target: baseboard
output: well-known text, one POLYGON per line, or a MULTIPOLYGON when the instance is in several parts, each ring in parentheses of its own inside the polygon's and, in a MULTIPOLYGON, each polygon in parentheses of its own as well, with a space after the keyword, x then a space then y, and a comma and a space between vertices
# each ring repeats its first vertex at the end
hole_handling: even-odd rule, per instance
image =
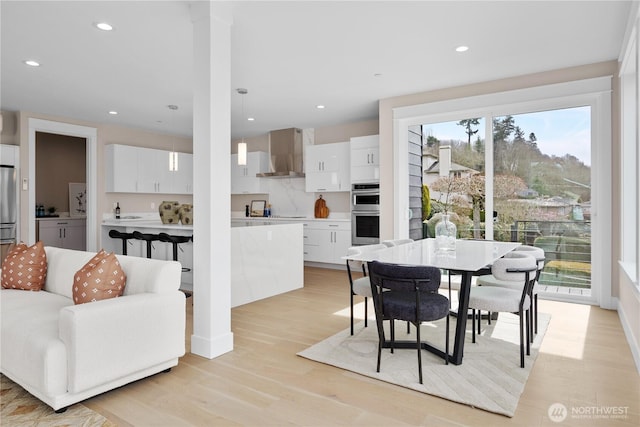
POLYGON ((309 267, 313 267, 324 268, 329 269, 342 270, 346 271, 346 263, 344 264, 340 264, 324 263, 309 261, 305 261, 303 266, 309 267))
POLYGON ((625 314, 619 301, 616 297, 615 302, 617 309, 618 314, 623 330, 631 351, 638 373, 640 374, 640 348, 637 343, 639 342, 633 334, 633 331, 629 324, 628 319, 625 314))

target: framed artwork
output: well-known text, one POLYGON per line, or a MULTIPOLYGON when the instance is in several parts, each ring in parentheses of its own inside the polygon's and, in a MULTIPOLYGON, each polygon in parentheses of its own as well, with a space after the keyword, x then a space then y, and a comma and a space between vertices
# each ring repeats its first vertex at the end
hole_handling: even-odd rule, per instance
POLYGON ((250 212, 250 216, 253 217, 262 217, 264 216, 264 212, 266 205, 266 200, 253 200, 251 201, 250 212))
POLYGON ((69 183, 69 215, 72 217, 86 217, 86 207, 87 203, 86 190, 86 183, 69 183))

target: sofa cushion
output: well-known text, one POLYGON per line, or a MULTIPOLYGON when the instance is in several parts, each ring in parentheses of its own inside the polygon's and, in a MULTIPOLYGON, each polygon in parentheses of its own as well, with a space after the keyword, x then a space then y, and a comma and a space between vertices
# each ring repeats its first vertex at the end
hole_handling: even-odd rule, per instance
POLYGON ((80 304, 118 297, 123 294, 126 281, 126 276, 119 263, 114 253, 108 253, 102 249, 74 275, 73 290, 73 299, 75 304, 80 304))
POLYGON ((11 378, 19 379, 20 383, 49 395, 65 394, 68 386, 67 353, 65 345, 59 336, 59 314, 61 309, 67 306, 73 306, 73 300, 47 292, 25 292, 20 290, 2 289, 0 293, 0 370, 11 378))
POLYGON ((73 300, 73 296, 72 292, 75 273, 85 265, 89 260, 95 256, 95 252, 87 252, 46 246, 45 249, 47 254, 48 266, 48 273, 44 290, 61 295, 73 300))
POLYGON ((26 244, 22 243, 15 246, 6 257, 2 265, 2 287, 8 289, 14 289, 36 291, 40 291, 45 284, 47 271, 47 258, 42 242, 38 242, 28 248, 26 244))

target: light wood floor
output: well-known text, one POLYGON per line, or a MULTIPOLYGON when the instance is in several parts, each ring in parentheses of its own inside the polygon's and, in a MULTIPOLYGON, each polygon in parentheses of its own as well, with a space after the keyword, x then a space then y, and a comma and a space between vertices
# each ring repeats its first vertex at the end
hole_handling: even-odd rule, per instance
MULTIPOLYGON (((301 425, 310 426, 360 425, 365 426, 425 425, 436 426, 499 426, 503 425, 526 426, 640 426, 640 380, 616 313, 589 306, 546 301, 541 301, 539 309, 552 315, 549 328, 514 417, 508 418, 378 381, 296 356, 297 352, 348 327, 348 289, 346 272, 316 268, 306 268, 304 289, 232 309, 232 322, 235 350, 211 361, 188 353, 170 373, 156 375, 86 401, 85 405, 95 410, 121 426, 234 426, 301 425), (561 423, 553 423, 547 416, 548 406, 557 402, 584 412, 594 407, 626 407, 626 417, 621 419, 603 418, 579 419, 570 417, 561 423)), ((187 346, 191 333, 192 301, 188 299, 187 346)))

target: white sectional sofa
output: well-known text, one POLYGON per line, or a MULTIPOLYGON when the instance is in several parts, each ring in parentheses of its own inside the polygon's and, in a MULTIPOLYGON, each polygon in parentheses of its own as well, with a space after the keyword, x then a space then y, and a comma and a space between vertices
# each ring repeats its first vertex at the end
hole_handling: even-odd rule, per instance
POLYGON ((8 289, 0 290, 0 371, 42 401, 57 410, 128 383, 171 368, 185 352, 185 295, 179 291, 181 268, 178 262, 117 255, 119 262, 127 277, 126 286, 122 297, 75 305, 72 298, 72 285, 75 273, 96 254, 45 246, 48 269, 44 290, 37 292, 8 289))

